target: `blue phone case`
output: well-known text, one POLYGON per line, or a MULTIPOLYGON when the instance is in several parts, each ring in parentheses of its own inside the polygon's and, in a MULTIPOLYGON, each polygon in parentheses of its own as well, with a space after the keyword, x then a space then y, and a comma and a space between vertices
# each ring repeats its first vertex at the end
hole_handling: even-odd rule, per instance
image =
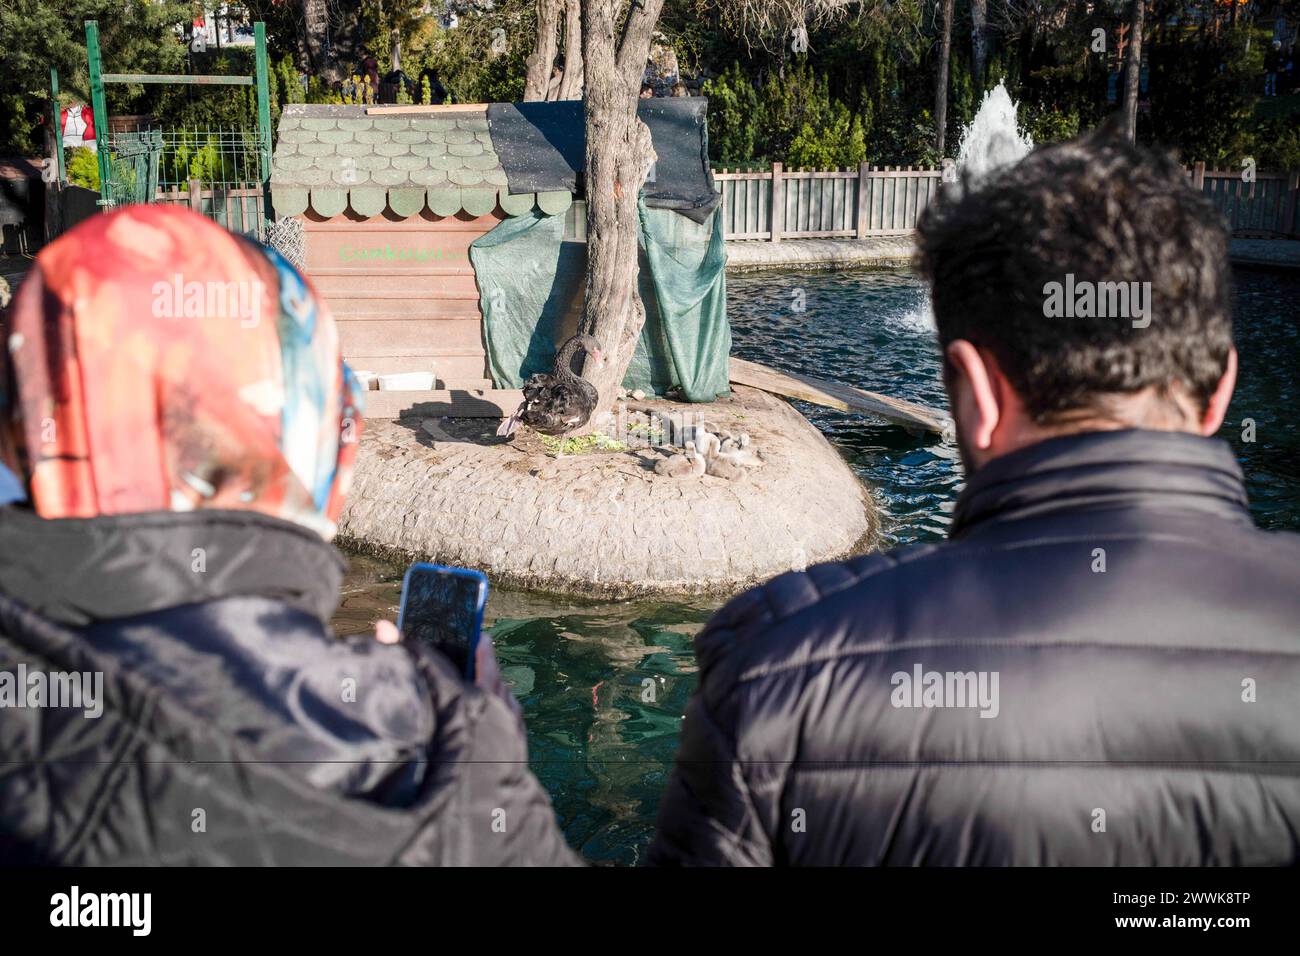
POLYGON ((468 654, 464 671, 466 679, 472 682, 475 677, 475 659, 477 647, 481 637, 483 616, 488 593, 488 579, 482 572, 471 569, 444 566, 430 563, 417 563, 410 566, 404 575, 397 626, 405 638, 406 632, 405 624, 408 612, 408 601, 411 591, 410 584, 413 574, 448 575, 472 581, 476 587, 475 605, 470 609, 469 619, 468 654))

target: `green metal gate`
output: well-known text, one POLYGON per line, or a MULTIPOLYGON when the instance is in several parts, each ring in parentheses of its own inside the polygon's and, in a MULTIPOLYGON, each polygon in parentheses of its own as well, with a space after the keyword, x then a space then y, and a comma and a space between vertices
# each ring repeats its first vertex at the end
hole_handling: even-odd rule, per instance
POLYGON ((97 21, 85 21, 92 105, 96 122, 97 152, 101 186, 101 205, 111 207, 135 203, 168 203, 185 205, 233 231, 265 239, 267 232, 267 196, 272 144, 269 104, 265 24, 255 23, 255 75, 131 74, 103 73, 97 21), (106 109, 105 86, 112 83, 256 87, 256 127, 252 129, 155 129, 113 129, 106 109))

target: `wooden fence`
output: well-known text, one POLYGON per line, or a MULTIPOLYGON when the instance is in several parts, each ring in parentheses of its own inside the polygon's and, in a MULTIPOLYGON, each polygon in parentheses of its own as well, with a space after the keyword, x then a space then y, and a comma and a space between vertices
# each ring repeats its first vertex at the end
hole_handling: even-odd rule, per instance
POLYGON ((187 206, 235 233, 247 234, 259 239, 264 239, 264 190, 255 182, 235 183, 228 187, 207 185, 196 179, 192 179, 187 183, 188 189, 159 189, 155 198, 155 203, 187 206))
MULTIPOLYGON (((788 171, 775 162, 770 171, 748 172, 713 171, 716 187, 722 196, 720 218, 727 240, 780 240, 784 238, 862 238, 911 234, 921 210, 937 195, 943 170, 932 167, 880 167, 863 164, 856 168, 815 171, 788 171)), ((1185 168, 1194 185, 1208 195, 1225 217, 1235 237, 1300 238, 1300 171, 1282 172, 1256 171, 1253 183, 1244 180, 1242 170, 1208 171, 1202 162, 1185 168)))
POLYGON ((1297 204, 1300 193, 1300 170, 1285 172, 1255 171, 1253 182, 1243 178, 1243 170, 1207 170, 1204 163, 1199 162, 1185 168, 1194 186, 1206 194, 1225 217, 1236 237, 1300 237, 1300 209, 1297 204))
POLYGON ((920 212, 937 193, 943 171, 932 167, 877 167, 864 164, 856 168, 815 171, 786 171, 780 163, 774 163, 770 172, 742 172, 714 171, 714 178, 722 197, 722 220, 727 239, 840 238, 905 235, 911 232, 920 212))

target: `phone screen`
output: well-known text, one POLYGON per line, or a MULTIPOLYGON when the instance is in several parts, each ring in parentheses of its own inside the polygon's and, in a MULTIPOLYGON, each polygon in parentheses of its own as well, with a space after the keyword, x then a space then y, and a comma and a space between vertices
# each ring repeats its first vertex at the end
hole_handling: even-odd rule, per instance
POLYGON ((486 577, 479 571, 428 564, 415 564, 409 568, 404 579, 398 625, 404 639, 421 641, 431 645, 446 655, 467 679, 473 680, 475 653, 480 634, 488 587, 486 577))

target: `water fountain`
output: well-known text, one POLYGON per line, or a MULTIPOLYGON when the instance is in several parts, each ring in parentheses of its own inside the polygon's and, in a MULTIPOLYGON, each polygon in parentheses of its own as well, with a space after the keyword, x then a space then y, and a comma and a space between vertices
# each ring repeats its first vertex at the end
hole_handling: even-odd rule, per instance
POLYGON ((979 109, 962 136, 956 162, 957 169, 968 177, 965 181, 973 187, 997 169, 1022 160, 1034 147, 1032 137, 1019 126, 1016 105, 1000 80, 997 85, 986 93, 979 109))

